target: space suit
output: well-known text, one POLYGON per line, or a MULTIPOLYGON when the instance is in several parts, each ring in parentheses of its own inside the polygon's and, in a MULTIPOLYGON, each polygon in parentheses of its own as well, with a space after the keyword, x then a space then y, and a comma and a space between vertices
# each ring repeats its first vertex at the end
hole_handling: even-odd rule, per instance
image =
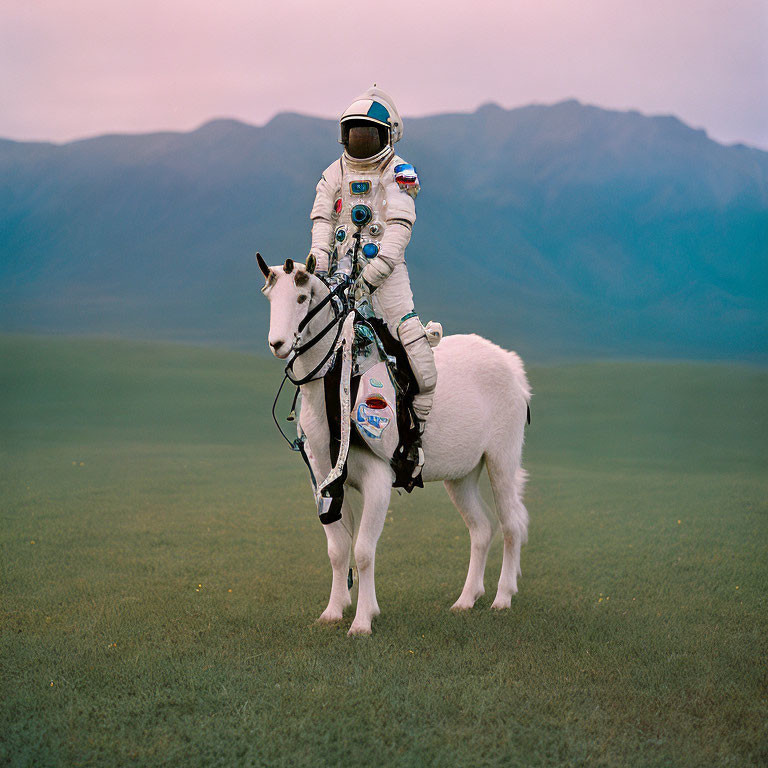
POLYGON ((414 201, 419 190, 419 181, 415 169, 394 153, 394 145, 403 135, 402 121, 392 100, 386 93, 374 86, 356 99, 340 118, 341 142, 345 148, 342 156, 325 170, 316 188, 316 196, 312 211, 312 241, 310 253, 317 259, 317 271, 332 275, 342 271, 370 292, 374 309, 384 320, 393 336, 399 339, 405 351, 419 390, 412 403, 422 431, 432 405, 437 376, 433 353, 423 326, 415 312, 405 256, 405 252, 416 217, 414 201), (362 269, 359 275, 353 273, 355 252, 362 269))

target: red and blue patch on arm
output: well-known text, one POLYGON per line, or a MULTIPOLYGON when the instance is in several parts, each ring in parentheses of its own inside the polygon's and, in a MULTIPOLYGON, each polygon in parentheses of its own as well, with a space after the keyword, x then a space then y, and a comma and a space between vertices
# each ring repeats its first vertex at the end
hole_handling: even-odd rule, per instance
POLYGON ((413 165, 406 163, 402 163, 395 166, 394 171, 395 180, 401 190, 406 192, 410 195, 415 198, 419 191, 420 187, 418 175, 413 165))

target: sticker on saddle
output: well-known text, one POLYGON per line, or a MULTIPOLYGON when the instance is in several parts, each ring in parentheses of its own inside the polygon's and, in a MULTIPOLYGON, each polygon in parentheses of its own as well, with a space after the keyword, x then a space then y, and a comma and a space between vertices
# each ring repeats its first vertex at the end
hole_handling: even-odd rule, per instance
POLYGON ((374 439, 380 439, 384 430, 390 422, 391 418, 383 414, 391 412, 387 403, 382 397, 374 396, 376 397, 369 397, 363 402, 359 404, 356 414, 356 423, 360 430, 365 434, 374 439))

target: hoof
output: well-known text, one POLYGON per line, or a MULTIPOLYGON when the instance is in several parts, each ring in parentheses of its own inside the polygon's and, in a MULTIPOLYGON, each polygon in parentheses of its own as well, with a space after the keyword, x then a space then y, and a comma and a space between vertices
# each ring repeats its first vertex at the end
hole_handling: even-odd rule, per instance
POLYGON ((476 593, 472 598, 465 596, 463 593, 451 608, 452 611, 459 612, 469 610, 472 608, 477 600, 484 595, 484 589, 476 593))
POLYGON ((331 611, 327 609, 319 616, 315 623, 328 624, 340 622, 343 618, 342 611, 331 611))
POLYGON ((497 610, 505 610, 511 608, 511 598, 518 593, 517 585, 515 584, 502 589, 500 585, 491 608, 497 610))
POLYGON ((372 633, 371 625, 361 623, 353 622, 353 623, 348 632, 348 636, 360 636, 371 635, 372 633))

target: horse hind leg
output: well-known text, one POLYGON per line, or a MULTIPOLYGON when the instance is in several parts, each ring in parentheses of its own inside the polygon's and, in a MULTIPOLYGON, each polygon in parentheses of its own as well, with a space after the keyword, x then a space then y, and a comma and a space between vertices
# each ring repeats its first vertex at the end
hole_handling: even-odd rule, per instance
POLYGON ((517 578, 521 575, 520 560, 521 545, 527 541, 528 513, 522 499, 524 486, 527 475, 518 462, 511 462, 507 456, 506 461, 493 459, 489 456, 487 462, 489 476, 504 540, 502 567, 496 596, 491 608, 498 609, 510 608, 512 595, 518 593, 517 578))
POLYGON ((444 484, 452 500, 465 522, 469 531, 471 544, 470 562, 466 579, 461 595, 451 608, 455 611, 466 610, 472 608, 476 600, 484 594, 484 574, 488 553, 495 529, 481 495, 478 483, 482 467, 482 461, 470 474, 458 480, 446 480, 444 484))

